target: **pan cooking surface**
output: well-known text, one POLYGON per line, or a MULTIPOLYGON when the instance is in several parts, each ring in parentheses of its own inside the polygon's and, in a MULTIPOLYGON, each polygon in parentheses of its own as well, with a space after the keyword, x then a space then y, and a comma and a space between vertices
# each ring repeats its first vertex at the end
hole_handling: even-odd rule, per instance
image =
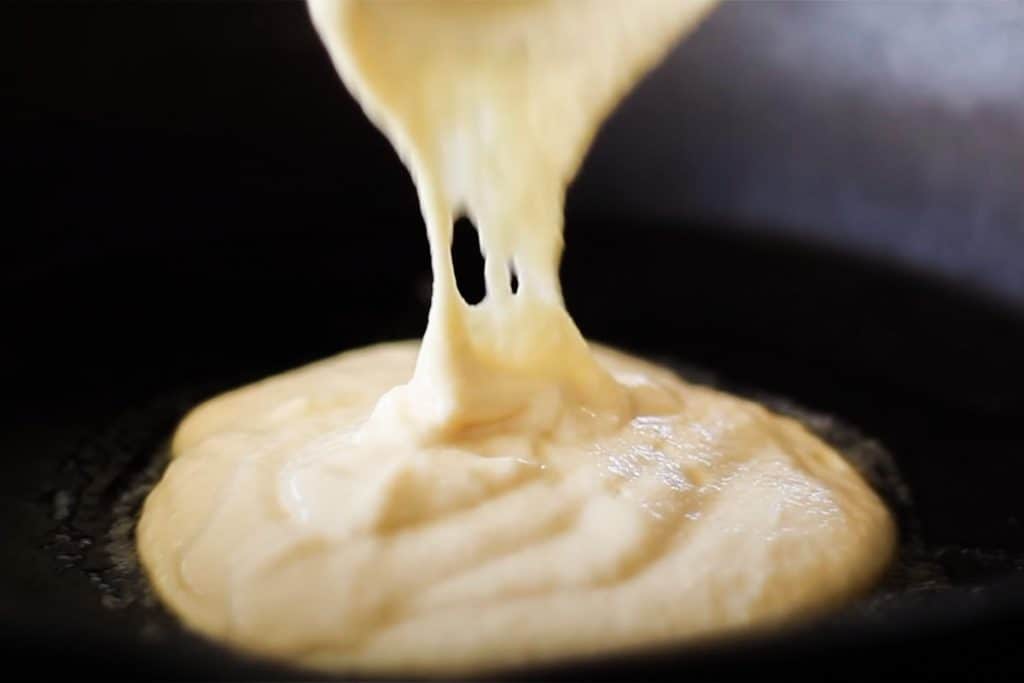
MULTIPOLYGON (((568 304, 587 335, 671 363, 686 377, 746 394, 796 416, 844 452, 885 496, 902 526, 900 559, 874 594, 818 622, 746 638, 556 667, 531 673, 569 677, 642 671, 737 672, 823 657, 851 675, 879 657, 900 654, 908 668, 950 657, 942 638, 985 649, 988 663, 1007 662, 1024 613, 1024 557, 1015 481, 1021 473, 1019 369, 1013 362, 1024 343, 1020 314, 925 278, 804 246, 725 237, 718 232, 634 226, 628 243, 614 227, 594 224, 571 233, 564 272, 568 304)), ((49 667, 75 663, 92 671, 249 678, 296 673, 229 652, 184 632, 151 596, 136 562, 133 531, 140 504, 165 464, 167 438, 189 407, 223 390, 359 344, 419 335, 425 318, 428 265, 416 242, 396 250, 383 229, 378 236, 364 235, 358 252, 339 234, 254 238, 243 243, 135 256, 110 263, 86 280, 73 270, 38 288, 36 303, 17 312, 21 324, 46 331, 47 312, 58 305, 71 321, 19 355, 26 361, 13 386, 19 391, 4 460, 5 528, 15 528, 2 576, 3 629, 13 652, 49 667), (66 653, 60 665, 38 657, 56 649, 66 653), (126 282, 137 296, 124 296, 126 282)))
MULTIPOLYGON (((208 393, 199 388, 160 398, 115 418, 107 428, 86 439, 61 467, 56 489, 43 492, 42 499, 52 499, 54 527, 48 547, 63 571, 84 574, 97 591, 102 605, 109 610, 128 612, 143 622, 139 635, 155 645, 172 643, 185 637, 183 631, 157 602, 138 563, 134 533, 143 500, 160 477, 168 461, 168 425, 174 425, 186 409, 208 393)), ((746 390, 746 395, 754 397, 777 411, 794 416, 842 452, 882 494, 900 522, 903 540, 897 560, 880 587, 852 608, 868 612, 884 609, 887 603, 906 593, 947 590, 954 585, 943 565, 948 549, 939 550, 926 547, 919 538, 909 494, 893 458, 880 444, 834 418, 806 410, 784 399, 746 390)), ((676 365, 680 373, 692 381, 720 386, 712 373, 676 365)), ((1006 555, 988 559, 996 570, 1011 569, 1013 559, 1006 555)), ((955 554, 969 564, 980 561, 965 547, 955 554)))

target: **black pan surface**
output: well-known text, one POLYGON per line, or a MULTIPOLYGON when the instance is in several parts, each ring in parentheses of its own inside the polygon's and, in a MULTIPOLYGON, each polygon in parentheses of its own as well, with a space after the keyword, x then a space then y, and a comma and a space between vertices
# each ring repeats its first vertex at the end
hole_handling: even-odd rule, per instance
MULTIPOLYGON (((1024 315, 922 277, 779 241, 724 238, 721 230, 632 225, 625 240, 622 225, 574 227, 564 270, 569 305, 586 333, 598 339, 715 373, 726 385, 782 396, 840 419, 879 441, 895 458, 914 503, 901 520, 916 559, 898 589, 815 624, 741 643, 731 642, 544 672, 576 676, 637 670, 649 674, 704 670, 718 674, 801 662, 862 672, 880 664, 915 668, 982 662, 987 666, 1020 665, 1015 640, 1024 634, 1024 538, 1020 527, 1019 455, 1024 447, 1019 350, 1024 347, 1024 315)), ((266 675, 276 669, 228 654, 181 632, 133 579, 130 531, 145 479, 176 422, 190 406, 220 390, 353 346, 420 333, 425 317, 428 268, 422 243, 396 249, 391 229, 381 227, 352 249, 344 230, 281 239, 257 238, 218 247, 191 243, 77 270, 36 289, 15 314, 21 329, 48 331, 10 357, 20 359, 7 385, 12 402, 4 432, 3 522, 8 559, 0 567, 4 648, 39 667, 80 665, 82 671, 192 677, 266 675)))
MULTIPOLYGON (((607 126, 570 195, 564 281, 569 307, 587 336, 659 358, 740 392, 789 400, 849 425, 848 445, 872 440, 892 457, 911 500, 886 487, 904 532, 901 562, 877 593, 821 620, 744 638, 514 673, 515 677, 799 677, 843 679, 985 673, 1024 674, 1024 535, 1020 483, 1024 475, 1024 302, 1020 264, 1024 251, 1024 151, 1019 67, 982 86, 961 74, 968 62, 991 76, 1024 42, 1006 39, 1024 17, 994 3, 972 23, 950 5, 890 3, 883 20, 837 3, 729 3, 631 98, 607 126), (933 50, 961 60, 947 70, 975 89, 908 89, 901 63, 934 32, 933 50), (879 80, 842 79, 844 63, 886 55, 879 80)), ((2 169, 8 213, 0 283, 4 287, 0 429, 0 656, 37 676, 203 679, 301 678, 309 675, 234 654, 183 632, 147 595, 131 555, 132 523, 147 482, 158 473, 167 437, 187 408, 221 390, 372 341, 418 336, 424 327, 430 270, 412 186, 393 154, 339 87, 299 4, 254 2, 6 4, 0 20, 0 63, 16 76, 5 93, 2 169)))

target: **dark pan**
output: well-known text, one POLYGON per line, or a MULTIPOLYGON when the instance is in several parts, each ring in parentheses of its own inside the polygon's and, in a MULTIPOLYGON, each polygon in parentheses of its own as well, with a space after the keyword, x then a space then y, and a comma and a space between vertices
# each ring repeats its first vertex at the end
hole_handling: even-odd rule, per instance
MULTIPOLYGON (((355 346, 422 333, 429 276, 426 247, 410 183, 390 150, 341 91, 313 38, 300 4, 231 2, 199 9, 192 3, 20 6, 0 19, 4 64, 32 63, 11 90, 3 160, 12 225, 3 257, 5 402, 0 433, 0 650, 8 667, 25 666, 35 675, 188 679, 309 678, 305 674, 232 653, 186 633, 148 595, 132 559, 131 523, 176 422, 191 405, 222 390, 355 346)), ((1024 175, 1020 117, 984 109, 971 144, 950 134, 968 124, 886 94, 891 107, 877 108, 878 93, 842 100, 777 72, 757 74, 755 27, 794 25, 807 32, 848 10, 731 4, 650 79, 606 128, 570 197, 564 281, 570 309, 588 336, 674 363, 685 371, 752 395, 784 398, 847 425, 833 436, 852 448, 869 444, 891 454, 909 501, 887 465, 874 474, 901 519, 901 559, 879 590, 845 609, 786 629, 511 674, 541 678, 797 676, 844 678, 1024 670, 1024 537, 1020 491, 1024 445, 1024 289, 1018 275, 1024 240, 1022 199, 1004 185, 1024 175), (897 186, 897 202, 841 202, 850 181, 897 186), (745 46, 728 65, 743 87, 709 77, 726 44, 745 46), (906 233, 908 209, 929 221, 931 251, 906 233), (929 166, 946 153, 961 165, 929 166)), ((891 16, 914 20, 908 4, 891 16)))
MULTIPOLYGON (((719 232, 634 225, 626 241, 619 225, 581 227, 564 266, 568 300, 583 329, 596 338, 714 372, 726 383, 785 397, 841 419, 877 440, 894 456, 914 503, 904 514, 905 551, 914 555, 898 588, 812 625, 757 638, 547 671, 572 676, 637 670, 645 673, 785 667, 798 660, 862 671, 881 654, 903 667, 983 656, 990 665, 1012 661, 1024 610, 1019 492, 1020 454, 1024 448, 1018 354, 1024 343, 1024 315, 940 284, 835 254, 755 239, 728 240, 719 232)), ((79 671, 184 676, 264 676, 273 670, 187 636, 148 598, 130 564, 130 527, 149 468, 157 460, 176 421, 189 406, 219 390, 340 350, 380 339, 414 336, 424 324, 426 265, 419 244, 397 249, 388 230, 381 229, 354 251, 341 231, 308 239, 253 239, 196 254, 193 243, 90 266, 91 274, 69 268, 17 312, 22 329, 47 329, 47 341, 17 351, 23 361, 8 388, 16 399, 4 437, 4 523, 8 559, 2 567, 4 648, 39 667, 77 665, 79 671), (218 271, 232 262, 230 281, 218 271), (47 319, 59 307, 60 325, 47 319)))

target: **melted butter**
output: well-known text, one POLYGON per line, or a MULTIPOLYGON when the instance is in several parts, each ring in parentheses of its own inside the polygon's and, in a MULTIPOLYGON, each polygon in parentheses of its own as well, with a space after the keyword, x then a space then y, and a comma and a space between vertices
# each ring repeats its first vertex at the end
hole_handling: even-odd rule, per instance
POLYGON ((781 619, 834 603, 871 584, 888 561, 893 545, 892 524, 883 505, 841 457, 797 423, 720 392, 684 383, 671 372, 606 348, 590 349, 564 308, 558 280, 564 192, 601 120, 624 93, 711 5, 703 0, 469 2, 310 0, 312 18, 342 78, 403 157, 416 183, 429 237, 434 278, 430 316, 422 343, 403 342, 352 351, 218 397, 190 413, 174 437, 172 463, 146 503, 138 532, 140 554, 158 594, 193 628, 250 650, 328 669, 397 672, 469 671, 645 645, 781 619), (453 218, 464 213, 477 224, 485 257, 486 299, 470 307, 458 295, 449 252, 453 218), (510 288, 512 268, 520 281, 516 294, 510 288))

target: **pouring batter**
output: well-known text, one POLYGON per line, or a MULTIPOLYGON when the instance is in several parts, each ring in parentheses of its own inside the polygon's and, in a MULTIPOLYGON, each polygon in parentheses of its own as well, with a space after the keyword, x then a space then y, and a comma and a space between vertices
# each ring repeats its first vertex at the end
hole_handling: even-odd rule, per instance
POLYGON ((395 146, 414 176, 430 240, 434 284, 430 316, 422 343, 393 343, 350 352, 215 398, 193 411, 174 436, 174 459, 145 506, 138 533, 140 555, 159 594, 190 627, 256 652, 326 669, 391 672, 461 672, 648 645, 782 619, 830 605, 865 588, 882 572, 893 550, 893 525, 881 501, 841 457, 797 423, 749 402, 682 381, 669 371, 611 350, 589 347, 564 309, 558 279, 564 194, 599 123, 629 87, 711 8, 707 0, 537 0, 521 2, 310 0, 312 18, 343 80, 395 146), (485 255, 486 299, 472 307, 459 298, 449 253, 454 216, 472 217, 485 255))

